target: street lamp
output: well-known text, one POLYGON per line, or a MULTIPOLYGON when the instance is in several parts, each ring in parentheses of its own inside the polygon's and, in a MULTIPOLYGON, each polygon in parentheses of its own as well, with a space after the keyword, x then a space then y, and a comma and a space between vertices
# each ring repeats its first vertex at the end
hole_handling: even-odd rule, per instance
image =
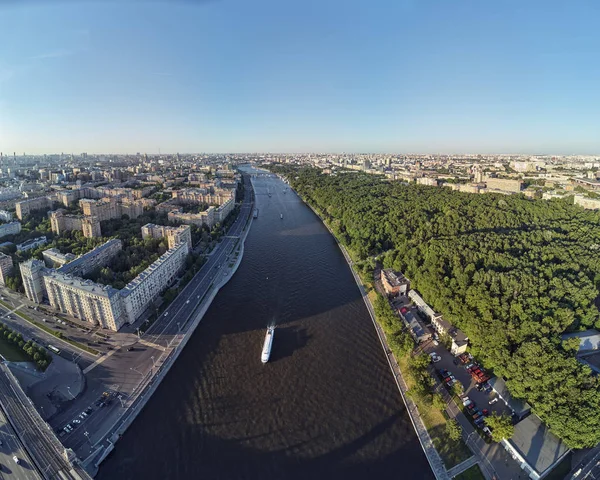
POLYGON ((67 389, 69 393, 72 397, 72 399, 75 399, 75 397, 72 393, 70 389, 70 386, 67 386, 67 389))
POLYGON ((86 431, 84 433, 84 437, 85 435, 87 440, 90 444, 91 446, 91 442, 89 438, 89 433, 90 432, 86 431))
POLYGON ((155 358, 156 357, 152 356, 151 357, 153 364, 153 368, 155 368, 155 358))
POLYGON ((140 372, 134 367, 130 367, 130 370, 134 371, 142 376, 144 376, 144 374, 140 372))

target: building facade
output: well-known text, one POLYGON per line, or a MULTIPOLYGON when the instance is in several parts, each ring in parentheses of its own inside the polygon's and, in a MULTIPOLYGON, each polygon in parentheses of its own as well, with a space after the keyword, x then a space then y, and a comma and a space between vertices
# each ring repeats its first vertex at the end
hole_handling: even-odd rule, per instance
POLYGON ((19 265, 26 295, 29 300, 37 303, 41 303, 45 294, 45 291, 43 277, 46 269, 42 261, 35 259, 31 259, 25 262, 24 262, 19 265))
POLYGON ((176 227, 157 225, 149 223, 141 227, 142 237, 145 238, 161 238, 166 237, 168 242, 168 248, 170 249, 175 247, 179 243, 186 243, 188 246, 188 253, 192 246, 191 227, 188 225, 183 225, 176 227))
POLYGON ((0 253, 0 283, 5 286, 6 282, 6 278, 12 274, 13 270, 13 264, 12 257, 3 253, 0 253))
POLYGON ((17 217, 21 220, 32 212, 38 210, 46 209, 52 207, 52 201, 50 197, 45 196, 35 198, 22 201, 15 204, 17 217))
POLYGON ((402 295, 406 295, 410 288, 410 281, 401 273, 395 272, 391 269, 382 269, 380 272, 380 278, 385 291, 388 295, 393 296, 402 295))
POLYGON ((55 271, 48 271, 44 276, 45 287, 50 305, 62 312, 104 328, 116 331, 125 323, 119 291, 109 286, 100 285, 89 280, 85 280, 55 271))
POLYGON ((76 256, 70 253, 62 254, 58 249, 54 248, 50 248, 42 252, 45 264, 49 268, 57 268, 68 263, 76 258, 76 256))
POLYGON ((22 243, 17 245, 17 251, 25 251, 37 248, 47 243, 47 240, 46 236, 43 236, 28 240, 22 243))
POLYGON ((81 256, 80 256, 59 268, 61 273, 77 276, 84 276, 96 269, 107 265, 112 259, 116 255, 122 250, 122 241, 118 239, 112 239, 81 256))
POLYGON ((4 236, 16 234, 20 233, 21 229, 21 223, 17 221, 13 222, 12 222, 0 225, 0 238, 4 237, 4 236))

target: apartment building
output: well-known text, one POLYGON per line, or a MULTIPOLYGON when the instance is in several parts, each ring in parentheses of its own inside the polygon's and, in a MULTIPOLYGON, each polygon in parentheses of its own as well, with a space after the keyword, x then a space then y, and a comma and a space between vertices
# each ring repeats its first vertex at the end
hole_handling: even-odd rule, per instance
POLYGON ((416 179, 417 184, 422 185, 431 186, 435 186, 437 187, 439 183, 437 179, 429 177, 421 177, 416 179))
POLYGON ((47 244, 47 240, 46 236, 42 236, 32 239, 28 240, 22 243, 17 245, 17 251, 25 251, 37 248, 40 246, 47 244))
POLYGON ((51 228, 54 233, 60 235, 67 231, 77 230, 82 231, 84 237, 88 238, 101 237, 101 231, 100 222, 96 216, 87 217, 82 215, 76 215, 68 214, 66 210, 62 209, 57 209, 59 210, 49 212, 49 216, 51 224, 51 228))
POLYGON ((157 296, 174 281, 184 264, 188 253, 188 245, 184 243, 180 243, 165 253, 145 270, 123 288, 120 292, 123 299, 124 308, 128 323, 133 323, 146 309, 157 296))
POLYGON ((580 195, 574 195, 574 204, 582 207, 585 209, 590 209, 595 210, 600 209, 600 199, 596 199, 590 198, 580 195))
POLYGON ((211 206, 205 211, 197 213, 184 213, 181 208, 170 211, 167 216, 169 221, 187 224, 192 224, 200 226, 204 224, 211 228, 218 222, 222 222, 233 209, 235 205, 233 199, 231 199, 218 207, 211 206))
POLYGON ((133 280, 123 290, 117 290, 79 277, 106 263, 123 248, 121 240, 113 239, 82 256, 75 259, 55 270, 45 267, 44 263, 38 260, 30 260, 21 264, 20 268, 27 297, 40 304, 46 295, 51 306, 65 313, 108 329, 117 330, 125 323, 132 323, 144 312, 155 298, 175 280, 185 263, 189 247, 187 243, 179 243, 169 250, 133 280))
POLYGON ((58 249, 54 248, 50 248, 42 252, 42 254, 45 264, 49 268, 57 268, 68 263, 76 258, 76 256, 70 253, 62 254, 58 249))
POLYGON ((19 265, 26 295, 28 299, 37 303, 41 303, 45 294, 45 290, 43 277, 46 270, 43 262, 36 259, 31 259, 25 262, 24 262, 19 265))
POLYGON ((45 196, 35 198, 22 201, 16 203, 16 214, 19 220, 21 220, 32 212, 38 210, 46 209, 52 207, 52 202, 51 197, 45 196))
POLYGON ((188 246, 188 254, 192 247, 191 227, 188 225, 183 225, 176 227, 165 226, 148 223, 141 228, 143 238, 161 238, 166 237, 168 242, 168 249, 174 248, 177 243, 186 243, 188 246))
POLYGON ((48 270, 44 276, 44 283, 50 305, 64 313, 99 326, 116 331, 126 322, 123 314, 123 307, 118 290, 112 287, 99 284, 53 270, 48 270))
POLYGON ((103 221, 115 218, 120 218, 123 214, 127 214, 131 218, 136 218, 143 214, 144 210, 144 202, 123 198, 121 202, 117 197, 107 197, 100 200, 86 199, 79 200, 79 203, 85 216, 93 216, 97 217, 99 221, 103 221))
POLYGON ((16 234, 20 233, 21 229, 21 223, 17 221, 13 222, 12 222, 5 224, 1 224, 0 227, 0 238, 10 235, 16 234))
POLYGON ((4 210, 0 210, 0 220, 7 222, 11 222, 13 219, 13 215, 11 212, 4 210))
POLYGON ((521 180, 507 179, 496 178, 486 177, 484 180, 487 189, 498 190, 515 193, 519 193, 523 188, 523 183, 521 180))
POLYGON ((13 271, 13 264, 12 257, 3 253, 0 253, 0 284, 5 285, 6 283, 6 277, 11 275, 13 271))
POLYGON ((117 239, 112 239, 69 262, 58 269, 62 273, 77 276, 83 276, 98 268, 108 265, 112 258, 122 250, 123 244, 121 240, 117 239))

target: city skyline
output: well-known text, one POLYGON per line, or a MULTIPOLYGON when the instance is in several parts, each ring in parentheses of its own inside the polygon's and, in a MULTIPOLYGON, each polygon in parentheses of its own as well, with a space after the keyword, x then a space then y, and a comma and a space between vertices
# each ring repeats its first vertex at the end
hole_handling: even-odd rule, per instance
POLYGON ((6 155, 83 152, 113 154, 197 152, 249 153, 341 153, 585 155, 600 155, 599 95, 594 83, 600 68, 595 60, 600 42, 593 34, 600 7, 589 1, 565 7, 558 2, 509 2, 501 7, 470 2, 430 6, 415 2, 386 2, 377 10, 361 2, 332 3, 304 2, 301 8, 268 0, 247 5, 242 2, 208 2, 197 5, 141 3, 119 5, 110 3, 3 6, 5 47, 0 53, 0 150, 6 155))

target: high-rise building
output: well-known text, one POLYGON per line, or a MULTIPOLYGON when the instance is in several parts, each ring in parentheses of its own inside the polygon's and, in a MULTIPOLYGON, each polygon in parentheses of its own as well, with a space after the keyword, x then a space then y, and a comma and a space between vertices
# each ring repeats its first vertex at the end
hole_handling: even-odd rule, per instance
POLYGON ((35 259, 31 259, 20 264, 20 270, 26 295, 30 300, 38 303, 42 302, 45 292, 43 278, 45 270, 44 264, 42 261, 35 259))
POLYGON ((21 230, 21 223, 17 221, 9 223, 0 225, 0 238, 1 238, 8 235, 18 234, 21 230))
POLYGON ((3 253, 0 253, 0 284, 5 285, 6 283, 6 277, 12 274, 13 270, 13 264, 12 257, 3 253))

